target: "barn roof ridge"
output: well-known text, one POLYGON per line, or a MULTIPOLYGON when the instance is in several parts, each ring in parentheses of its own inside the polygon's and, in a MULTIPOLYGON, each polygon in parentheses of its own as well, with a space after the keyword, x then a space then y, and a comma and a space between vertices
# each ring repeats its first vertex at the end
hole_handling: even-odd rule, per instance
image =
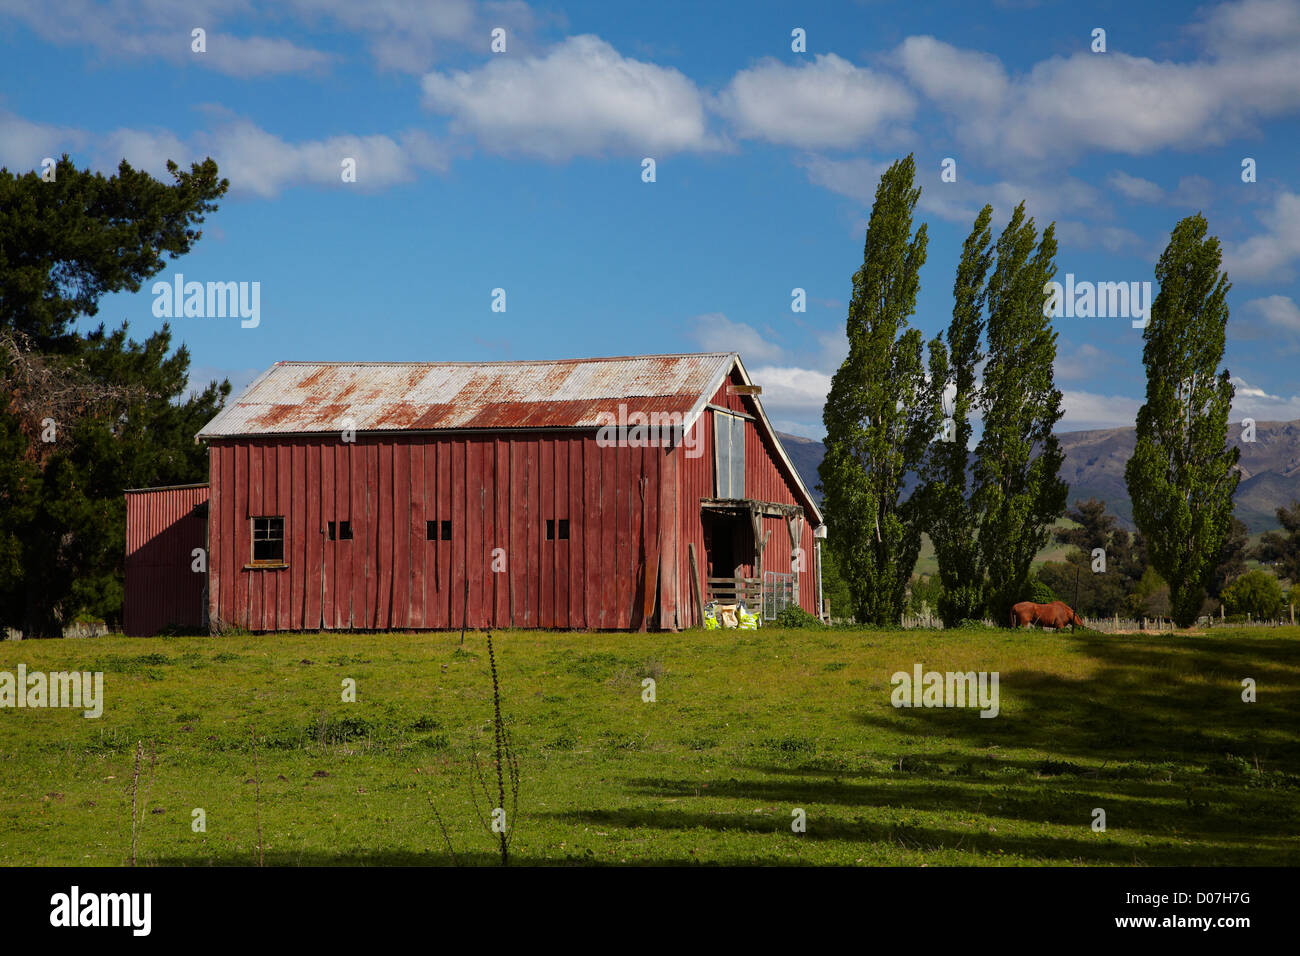
POLYGON ((301 366, 329 366, 333 367, 356 366, 394 367, 409 366, 447 366, 468 367, 514 365, 536 365, 581 364, 600 362, 633 361, 668 358, 692 358, 713 357, 722 358, 739 354, 734 351, 706 351, 698 352, 653 353, 630 355, 577 357, 549 359, 516 359, 473 361, 409 360, 370 361, 280 360, 271 367, 288 365, 301 366))
POLYGON ((267 369, 219 411, 198 434, 198 439, 259 435, 324 433, 349 428, 359 431, 424 431, 507 428, 582 428, 600 425, 598 415, 631 398, 647 412, 689 413, 712 381, 720 380, 740 358, 734 351, 569 359, 474 362, 333 362, 279 361, 267 369))

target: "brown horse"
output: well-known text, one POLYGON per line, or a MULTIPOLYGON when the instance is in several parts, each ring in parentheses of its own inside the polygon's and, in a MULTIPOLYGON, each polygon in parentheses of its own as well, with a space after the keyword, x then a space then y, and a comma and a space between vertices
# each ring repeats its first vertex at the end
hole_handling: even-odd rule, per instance
POLYGON ((1037 625, 1041 627, 1060 629, 1068 625, 1085 626, 1083 621, 1065 602, 1057 601, 1047 604, 1042 604, 1026 601, 1015 604, 1011 609, 1010 622, 1012 627, 1019 628, 1028 625, 1037 625))

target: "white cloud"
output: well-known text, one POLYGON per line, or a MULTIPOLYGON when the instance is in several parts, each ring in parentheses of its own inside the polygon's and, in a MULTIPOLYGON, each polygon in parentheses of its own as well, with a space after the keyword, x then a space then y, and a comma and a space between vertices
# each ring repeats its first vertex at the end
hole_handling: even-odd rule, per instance
POLYGON ((1056 427, 1056 431, 1099 429, 1134 426, 1137 412, 1142 403, 1139 399, 1121 395, 1103 395, 1086 391, 1063 389, 1062 407, 1064 414, 1056 427))
POLYGON ((787 366, 765 365, 750 369, 753 380, 763 388, 761 399, 764 407, 770 416, 787 420, 820 421, 823 407, 831 385, 831 375, 814 369, 787 366))
POLYGON ((1113 361, 1109 354, 1087 342, 1067 353, 1058 352, 1054 367, 1054 377, 1056 381, 1069 381, 1096 377, 1098 369, 1113 361))
POLYGON ((209 155, 217 161, 221 175, 231 180, 231 192, 268 197, 295 185, 342 186, 343 159, 356 159, 356 182, 345 186, 362 190, 377 189, 413 179, 420 169, 444 171, 450 166, 451 151, 421 130, 409 130, 394 138, 386 135, 340 135, 325 139, 289 142, 245 120, 214 110, 221 119, 188 143, 166 130, 118 129, 94 138, 87 131, 34 124, 11 114, 0 114, 0 163, 16 170, 37 169, 42 158, 83 147, 90 150, 93 168, 112 173, 122 159, 166 182, 171 182, 165 166, 170 159, 184 167, 209 155))
POLYGON ((20 174, 32 170, 40 172, 42 162, 46 157, 58 160, 64 151, 68 151, 86 141, 86 135, 78 130, 46 124, 32 122, 11 113, 0 111, 0 166, 20 174))
POLYGON ((485 148, 495 152, 529 154, 556 161, 579 155, 617 154, 658 157, 676 152, 717 148, 718 144, 708 132, 701 95, 692 82, 678 71, 625 57, 598 36, 584 35, 568 38, 542 55, 515 59, 495 58, 476 70, 426 74, 423 80, 424 103, 430 110, 451 116, 451 127, 457 133, 471 135, 485 148))
POLYGON ((1232 413, 1234 418, 1251 417, 1259 421, 1292 421, 1300 419, 1300 394, 1287 397, 1271 394, 1260 388, 1251 386, 1240 377, 1232 377, 1232 383, 1237 387, 1232 404, 1232 413))
POLYGON ((1005 98, 1009 85, 1007 74, 1000 61, 992 55, 974 51, 960 50, 931 36, 913 36, 907 38, 896 51, 894 58, 901 66, 908 79, 930 99, 959 104, 995 107, 1005 98))
POLYGON ((286 187, 309 184, 324 186, 342 185, 343 159, 356 159, 356 182, 348 188, 375 189, 411 180, 419 168, 447 169, 448 159, 425 134, 418 132, 406 133, 397 140, 385 135, 341 135, 326 139, 293 143, 284 140, 245 120, 239 120, 221 129, 216 135, 200 137, 200 141, 217 161, 223 175, 231 180, 232 190, 252 193, 264 197, 276 195, 286 187))
POLYGON ((1288 331, 1300 333, 1300 307, 1289 297, 1281 295, 1273 295, 1266 297, 1252 300, 1246 303, 1246 308, 1255 310, 1271 325, 1288 331))
POLYGON ((1122 171, 1114 171, 1107 179, 1108 184, 1127 199, 1137 202, 1166 204, 1200 210, 1209 206, 1212 201, 1214 185, 1209 179, 1196 175, 1182 176, 1172 193, 1152 181, 1132 176, 1122 171))
POLYGON ((890 76, 859 67, 833 54, 822 54, 796 67, 769 58, 736 74, 714 103, 715 109, 733 123, 737 136, 779 144, 809 148, 844 148, 862 143, 884 125, 910 117, 916 100, 902 83, 890 76))
MULTIPOLYGON (((1007 223, 1015 206, 1023 200, 1040 230, 1053 220, 1061 247, 1102 248, 1115 253, 1147 252, 1150 244, 1128 228, 1059 218, 1070 213, 1106 219, 1113 214, 1095 187, 1073 176, 1061 176, 1051 181, 1001 181, 990 184, 978 183, 960 175, 956 183, 923 182, 918 207, 919 211, 969 228, 985 202, 994 206, 994 232, 1007 223)), ((811 182, 868 207, 873 203, 878 180, 889 164, 862 158, 837 160, 814 154, 797 160, 811 182)))
MULTIPOLYGON (((1067 252, 1074 248, 1101 248, 1112 253, 1136 252, 1141 253, 1149 249, 1149 244, 1133 231, 1123 227, 1093 224, 1072 220, 1057 220, 1056 225, 1056 234, 1060 247, 1067 252)), ((1150 255, 1141 257, 1155 261, 1150 255)), ((1033 207, 1027 207, 1031 212, 1033 207)))
POLYGON ((259 35, 238 36, 220 31, 220 22, 250 11, 247 3, 222 3, 217 0, 111 0, 95 3, 78 0, 46 0, 39 4, 13 0, 0 0, 0 16, 18 20, 46 41, 61 45, 90 46, 106 57, 156 58, 176 64, 189 64, 240 77, 312 70, 328 65, 334 58, 328 53, 299 46, 287 40, 259 35), (206 52, 193 52, 191 31, 198 26, 206 30, 206 52))
POLYGON ((236 36, 221 29, 222 23, 238 17, 247 20, 264 17, 270 26, 282 29, 286 18, 318 32, 331 30, 366 37, 372 57, 380 67, 418 74, 427 70, 447 47, 489 50, 490 30, 498 26, 507 30, 508 51, 515 54, 526 47, 537 20, 522 0, 482 3, 472 0, 381 0, 362 4, 351 0, 282 0, 270 11, 243 0, 46 0, 39 4, 18 0, 0 0, 0 16, 19 20, 44 39, 56 44, 92 47, 106 57, 155 58, 177 64, 189 64, 239 77, 308 71, 326 67, 335 62, 335 55, 298 45, 283 38, 262 35, 236 36), (197 26, 206 29, 206 53, 193 53, 191 31, 197 26))
POLYGON ((706 351, 737 351, 746 363, 776 360, 786 353, 782 347, 768 341, 749 324, 730 321, 723 313, 710 313, 697 316, 694 320, 695 326, 691 334, 706 351))
POLYGON ((537 21, 527 4, 514 0, 482 4, 474 0, 384 0, 360 4, 352 0, 288 0, 287 5, 306 21, 321 20, 337 24, 352 32, 368 36, 370 51, 377 64, 383 68, 417 74, 427 71, 447 47, 475 49, 485 54, 490 50, 491 30, 499 26, 506 31, 507 53, 514 55, 523 52, 537 21))
POLYGON ((1164 200, 1164 190, 1157 184, 1148 180, 1131 176, 1121 171, 1115 171, 1107 179, 1108 184, 1129 199, 1142 202, 1155 203, 1164 200))
POLYGON ((1224 266, 1230 278, 1251 280, 1274 279, 1289 280, 1292 276, 1291 263, 1300 257, 1300 193, 1282 192, 1278 196, 1272 209, 1261 213, 1259 217, 1266 227, 1265 231, 1238 244, 1226 244, 1224 251, 1224 266))
MULTIPOLYGON (((1059 176, 1049 181, 1001 181, 989 184, 975 182, 962 175, 959 167, 959 179, 954 183, 922 182, 918 208, 941 218, 970 226, 982 206, 987 202, 994 206, 994 222, 1006 222, 1017 203, 1025 200, 1027 213, 1041 226, 1065 213, 1077 212, 1106 216, 1110 213, 1097 189, 1083 180, 1070 176, 1059 176)), ((867 206, 873 203, 878 182, 889 164, 862 158, 838 160, 815 154, 797 160, 812 182, 867 206)))
POLYGON ((1242 2, 1223 4, 1210 10, 1202 22, 1190 28, 1189 32, 1199 37, 1207 48, 1219 54, 1240 55, 1300 42, 1300 5, 1293 0, 1242 0, 1242 2))
MULTIPOLYGON (((895 51, 911 82, 951 118, 961 141, 1012 159, 1035 160, 1100 151, 1142 156, 1168 148, 1202 148, 1254 130, 1259 121, 1294 112, 1300 105, 1300 41, 1286 30, 1269 48, 1246 50, 1234 43, 1212 45, 1210 57, 1188 62, 1157 61, 1114 50, 1100 56, 1084 49, 1068 57, 1050 57, 1002 84, 1000 63, 984 55, 930 38, 909 38, 895 51)), ((1220 8, 1234 22, 1248 23, 1240 5, 1220 8)))

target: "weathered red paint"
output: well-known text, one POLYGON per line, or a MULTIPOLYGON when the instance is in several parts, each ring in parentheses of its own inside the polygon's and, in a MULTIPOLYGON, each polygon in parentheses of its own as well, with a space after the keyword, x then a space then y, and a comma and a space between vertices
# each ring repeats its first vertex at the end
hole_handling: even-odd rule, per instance
POLYGON ((149 636, 171 626, 197 631, 204 627, 206 570, 201 563, 195 572, 195 549, 205 549, 208 520, 205 507, 209 499, 209 486, 199 485, 132 490, 126 492, 126 538, 123 631, 130 636, 149 636))
MULTIPOLYGON (((594 426, 524 429, 517 423, 573 413, 575 404, 531 396, 545 412, 487 402, 495 429, 428 431, 427 405, 389 404, 384 420, 402 419, 412 431, 358 431, 349 442, 337 431, 316 435, 278 432, 285 422, 298 429, 310 423, 312 409, 289 407, 270 434, 209 434, 211 479, 209 614, 213 620, 256 630, 502 627, 598 629, 681 628, 699 623, 691 592, 688 544, 708 562, 700 500, 715 497, 712 411, 706 408, 692 427, 701 444, 695 457, 685 447, 600 447, 594 426), (285 517, 285 567, 252 566, 251 518, 262 514, 285 517), (351 521, 353 539, 329 541, 325 530, 329 522, 351 521), (569 520, 569 539, 546 539, 547 521, 569 520), (451 520, 451 540, 442 540, 441 521, 451 520), (433 541, 425 538, 428 521, 435 521, 433 541)), ((754 397, 728 394, 727 385, 747 382, 737 361, 712 396, 711 403, 746 414, 746 497, 804 509, 797 536, 805 561, 800 577, 800 605, 816 613, 813 529, 821 518, 770 434, 754 397)), ((762 566, 790 572, 796 550, 785 518, 766 517, 761 530, 770 532, 762 566)), ((652 397, 634 408, 689 407, 704 400, 701 394, 652 397)), ((345 388, 358 402, 376 401, 378 391, 353 377, 345 388)), ((462 393, 481 396, 488 381, 463 373, 462 393)), ((328 369, 306 374, 295 388, 323 388, 328 369)), ((586 405, 582 414, 613 410, 608 399, 586 405)), ((330 425, 349 408, 331 405, 330 425)), ((398 367, 386 366, 385 378, 402 377, 398 367)), ((465 422, 463 409, 440 413, 465 422)))

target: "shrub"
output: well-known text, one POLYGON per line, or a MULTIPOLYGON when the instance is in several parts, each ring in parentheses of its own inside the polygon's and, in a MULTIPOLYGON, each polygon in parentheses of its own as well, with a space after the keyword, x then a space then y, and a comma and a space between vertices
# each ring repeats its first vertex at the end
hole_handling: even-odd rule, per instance
POLYGON ((1030 600, 1039 604, 1048 604, 1056 601, 1057 597, 1051 588, 1035 575, 1030 580, 1030 600))
POLYGON ((790 605, 779 611, 772 625, 782 628, 820 628, 824 626, 816 616, 795 605, 790 605))
POLYGON ((1276 618, 1283 608, 1283 596, 1280 584, 1275 576, 1263 570, 1251 570, 1235 579, 1226 586, 1221 595, 1226 612, 1230 615, 1250 614, 1253 618, 1266 619, 1276 618))

